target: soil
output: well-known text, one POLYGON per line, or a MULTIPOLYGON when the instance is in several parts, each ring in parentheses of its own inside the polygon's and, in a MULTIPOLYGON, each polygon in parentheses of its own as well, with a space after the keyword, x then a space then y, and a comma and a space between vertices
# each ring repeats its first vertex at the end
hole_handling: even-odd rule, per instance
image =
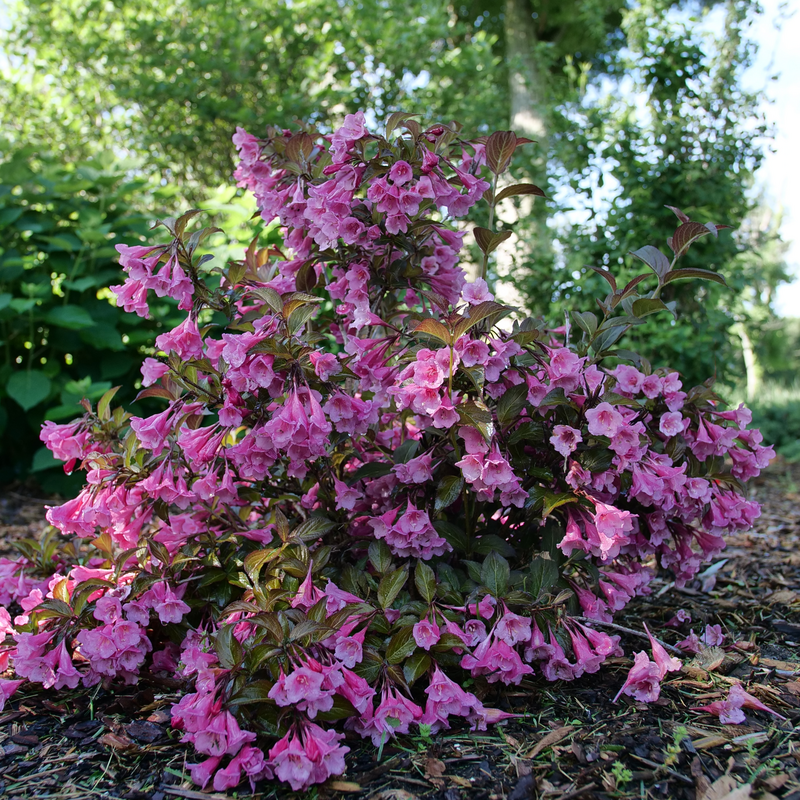
MULTIPOLYGON (((629 656, 608 661, 600 672, 570 683, 551 684, 535 678, 486 698, 487 703, 520 715, 483 733, 456 728, 427 738, 419 734, 399 738, 379 751, 356 737, 351 740, 347 774, 303 794, 322 800, 345 797, 354 800, 571 800, 575 798, 666 798, 680 800, 800 799, 800 467, 779 463, 750 485, 750 493, 765 505, 753 531, 731 537, 727 551, 691 585, 677 590, 666 575, 654 581, 652 595, 636 600, 614 621, 632 631, 641 631, 643 622, 666 642, 675 643, 692 628, 700 634, 707 624, 719 624, 727 635, 723 647, 691 660, 664 681, 659 701, 646 705, 624 697, 612 704, 632 662, 629 656), (744 725, 722 725, 716 717, 692 709, 723 698, 736 681, 784 718, 749 710, 744 725), (681 608, 691 613, 692 623, 677 630, 664 625, 681 608)), ((253 795, 246 783, 228 795, 199 791, 188 779, 186 763, 192 756, 169 726, 169 708, 177 696, 177 682, 145 678, 136 686, 57 693, 20 690, 0 715, 0 798, 62 800, 89 798, 147 800, 293 797, 287 785, 261 781, 253 795)), ((48 501, 19 486, 0 495, 0 555, 16 540, 38 536, 44 528, 43 505, 48 501)), ((647 646, 632 633, 621 633, 627 655, 647 646)))

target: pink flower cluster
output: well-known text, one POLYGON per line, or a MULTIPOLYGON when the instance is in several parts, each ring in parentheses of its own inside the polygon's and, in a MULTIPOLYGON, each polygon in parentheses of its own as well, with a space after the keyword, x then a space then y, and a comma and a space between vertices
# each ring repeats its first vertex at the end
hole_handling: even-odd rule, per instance
POLYGON ((168 253, 164 247, 130 246, 122 244, 116 246, 120 256, 120 262, 128 277, 124 284, 111 287, 119 303, 126 311, 135 313, 142 317, 149 317, 149 307, 147 301, 147 293, 150 289, 159 297, 172 297, 178 300, 180 309, 187 310, 191 308, 194 289, 192 281, 181 266, 175 253, 168 253), (166 261, 160 266, 161 261, 166 257, 166 261))
POLYGON ((424 510, 413 507, 409 501, 405 510, 398 508, 391 509, 379 517, 369 520, 369 524, 376 539, 384 539, 397 556, 410 556, 426 560, 449 551, 452 549, 446 540, 439 535, 431 523, 428 513, 424 510), (399 520, 398 513, 402 511, 399 520))
MULTIPOLYGON (((85 469, 87 483, 78 496, 46 512, 52 526, 81 545, 0 562, 0 668, 12 665, 18 680, 0 679, 0 708, 24 680, 56 689, 136 681, 149 672, 178 674, 186 689, 172 711, 173 725, 203 758, 190 767, 194 782, 221 791, 275 777, 299 792, 344 771, 347 749, 331 718, 380 747, 424 724, 436 732, 462 723, 481 729, 510 716, 480 701, 496 684, 527 687, 537 681, 570 681, 598 671, 609 656, 622 654, 618 639, 597 629, 638 595, 647 594, 657 567, 670 569, 678 586, 695 579, 704 561, 722 551, 725 534, 751 526, 759 508, 737 490, 772 458, 745 409, 725 410, 708 388, 685 391, 676 371, 619 365, 609 371, 569 334, 526 319, 504 333, 495 323, 512 310, 495 301, 483 277, 467 283, 460 256, 466 234, 446 227, 441 215, 462 216, 483 197, 511 134, 468 143, 447 127, 402 120, 389 139, 371 133, 358 113, 330 135, 272 130, 263 140, 237 129, 238 183, 254 192, 264 221, 281 225, 281 246, 251 247, 212 287, 179 224, 169 244, 119 248, 127 280, 115 290, 119 305, 142 316, 149 314, 148 293, 174 298, 187 315, 174 329, 163 331, 142 367, 143 400, 154 405, 139 415, 88 413, 70 425, 45 424, 41 438, 68 470, 85 469), (570 592, 581 612, 576 620, 564 600, 570 592)), ((652 660, 642 651, 620 692, 639 700, 657 699, 661 680, 679 663, 651 636, 652 660)), ((681 644, 687 651, 720 641, 714 626, 681 644)))

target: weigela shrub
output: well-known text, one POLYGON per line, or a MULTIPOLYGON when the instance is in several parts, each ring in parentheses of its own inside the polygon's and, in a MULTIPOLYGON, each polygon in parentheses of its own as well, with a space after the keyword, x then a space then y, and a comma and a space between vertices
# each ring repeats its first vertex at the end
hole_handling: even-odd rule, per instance
MULTIPOLYGON (((494 300, 484 279, 465 279, 464 232, 449 224, 479 202, 541 192, 530 184, 497 186, 521 140, 507 131, 469 142, 443 124, 424 129, 406 115, 393 115, 384 136, 370 134, 358 113, 331 136, 274 130, 261 140, 239 129, 237 181, 255 193, 265 221, 279 220, 285 244, 265 251, 253 243, 242 261, 219 270, 197 254, 205 232, 186 233, 192 214, 163 222, 171 237, 163 246, 118 248, 128 279, 115 292, 125 309, 146 316, 151 293, 173 295, 187 313, 184 322, 158 338, 159 355, 143 364, 143 396, 163 399, 164 410, 144 418, 111 407, 111 392, 71 425, 46 424, 41 437, 59 459, 87 471, 84 491, 47 514, 50 524, 73 541, 59 550, 53 533, 0 567, 2 612, 2 669, 10 662, 18 679, 2 682, 4 699, 25 679, 50 689, 134 681, 146 672, 179 674, 186 691, 172 710, 173 725, 200 755, 192 779, 219 791, 270 776, 301 790, 344 770, 347 735, 369 737, 377 747, 423 723, 435 732, 461 723, 479 729, 508 715, 489 706, 492 685, 576 679, 622 651, 602 625, 649 585, 658 566, 671 570, 679 587, 724 547, 724 533, 749 528, 760 509, 741 489, 770 460, 746 409, 723 410, 708 386, 685 390, 676 371, 655 368, 615 344, 627 329, 666 306, 659 295, 676 278, 720 279, 714 273, 675 267, 693 240, 718 229, 679 217, 670 259, 652 246, 633 254, 652 269, 621 289, 604 269, 611 289, 597 313, 575 313, 569 326, 553 331, 529 318, 500 330, 496 324, 512 310, 494 300)), ((642 651, 622 691, 639 699, 657 698, 661 678, 680 663, 653 640, 653 661, 642 651)), ((482 269, 507 232, 474 228, 482 269)))

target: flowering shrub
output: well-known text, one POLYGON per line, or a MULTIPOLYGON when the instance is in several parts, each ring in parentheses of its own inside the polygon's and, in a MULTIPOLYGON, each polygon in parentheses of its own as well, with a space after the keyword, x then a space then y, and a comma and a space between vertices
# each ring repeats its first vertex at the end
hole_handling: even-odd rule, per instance
MULTIPOLYGON (((526 676, 567 681, 598 670, 606 657, 622 651, 601 625, 647 588, 659 564, 682 585, 724 547, 724 533, 749 527, 760 509, 740 489, 771 458, 744 408, 725 412, 707 386, 684 390, 677 372, 657 368, 614 346, 627 329, 667 306, 658 298, 664 286, 679 278, 721 279, 713 273, 675 266, 693 240, 718 229, 679 217, 670 260, 653 246, 633 254, 652 269, 621 289, 604 269, 611 290, 596 313, 574 313, 573 324, 555 332, 528 318, 501 331, 496 324, 512 310, 494 300, 483 277, 467 282, 462 266, 465 233, 446 224, 484 198, 491 207, 508 196, 542 193, 530 184, 497 186, 517 147, 526 142, 505 131, 469 143, 443 124, 424 129, 406 115, 392 115, 385 136, 370 135, 359 113, 331 136, 273 130, 264 140, 237 130, 238 182, 256 193, 263 218, 282 225, 284 246, 264 251, 254 242, 241 262, 213 268, 197 252, 206 231, 186 232, 194 212, 164 223, 171 240, 160 247, 119 247, 128 280, 114 290, 125 309, 146 316, 150 294, 175 296, 187 317, 157 341, 162 354, 143 363, 143 396, 164 399, 164 410, 145 419, 111 407, 112 391, 71 425, 46 424, 41 437, 68 469, 86 469, 86 486, 76 498, 47 512, 51 526, 79 541, 60 551, 53 536, 0 565, 0 603, 20 606, 14 617, 0 610, 2 670, 11 662, 18 679, 1 681, 3 702, 25 680, 56 688, 136 681, 146 671, 178 673, 187 689, 172 711, 172 723, 200 755, 191 777, 218 790, 272 776, 300 790, 345 770, 345 729, 378 745, 423 723, 436 732, 462 720, 478 729, 509 715, 485 705, 492 684, 518 685, 526 676), (639 294, 649 276, 656 286, 639 294)), ((622 691, 647 700, 658 696, 659 680, 678 664, 653 640, 654 663, 642 652, 622 691)), ((489 255, 508 233, 474 228, 484 276, 489 255)))

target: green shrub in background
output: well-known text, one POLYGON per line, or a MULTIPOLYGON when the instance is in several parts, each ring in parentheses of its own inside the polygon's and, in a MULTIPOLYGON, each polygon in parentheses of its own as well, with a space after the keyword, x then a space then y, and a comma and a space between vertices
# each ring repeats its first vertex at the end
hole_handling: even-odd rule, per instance
POLYGON ((0 167, 0 344, 2 359, 0 370, 0 440, 4 457, 0 466, 0 484, 35 471, 55 478, 54 462, 37 438, 42 419, 67 419, 76 415, 81 397, 96 399, 110 386, 120 384, 124 395, 132 398, 142 348, 148 345, 164 323, 170 325, 171 310, 167 301, 151 320, 141 320, 117 310, 108 287, 121 281, 114 245, 141 241, 149 229, 147 217, 132 205, 147 189, 147 180, 131 177, 133 167, 108 155, 69 166, 30 148, 6 149, 0 167))
MULTIPOLYGON (((171 329, 183 316, 172 299, 151 302, 151 321, 118 311, 109 287, 123 281, 114 245, 146 241, 154 214, 149 209, 168 209, 182 201, 173 200, 178 190, 173 185, 155 186, 132 162, 117 159, 107 153, 88 161, 68 165, 33 148, 13 148, 0 142, 0 415, 0 485, 33 474, 45 490, 70 492, 70 481, 37 438, 42 420, 73 419, 83 396, 96 401, 111 385, 120 385, 119 399, 130 403, 135 395, 142 355, 152 351, 153 341, 160 331, 171 329)), ((211 239, 207 247, 223 260, 240 258, 244 247, 264 228, 260 220, 252 220, 255 202, 229 186, 203 192, 208 199, 200 205, 209 218, 233 232, 232 237, 211 239)), ((260 243, 269 243, 269 234, 260 243)))
POLYGON ((763 434, 765 443, 773 444, 777 452, 789 461, 800 462, 800 383, 787 386, 770 382, 762 385, 755 400, 748 403, 753 413, 753 426, 759 428, 763 434))

